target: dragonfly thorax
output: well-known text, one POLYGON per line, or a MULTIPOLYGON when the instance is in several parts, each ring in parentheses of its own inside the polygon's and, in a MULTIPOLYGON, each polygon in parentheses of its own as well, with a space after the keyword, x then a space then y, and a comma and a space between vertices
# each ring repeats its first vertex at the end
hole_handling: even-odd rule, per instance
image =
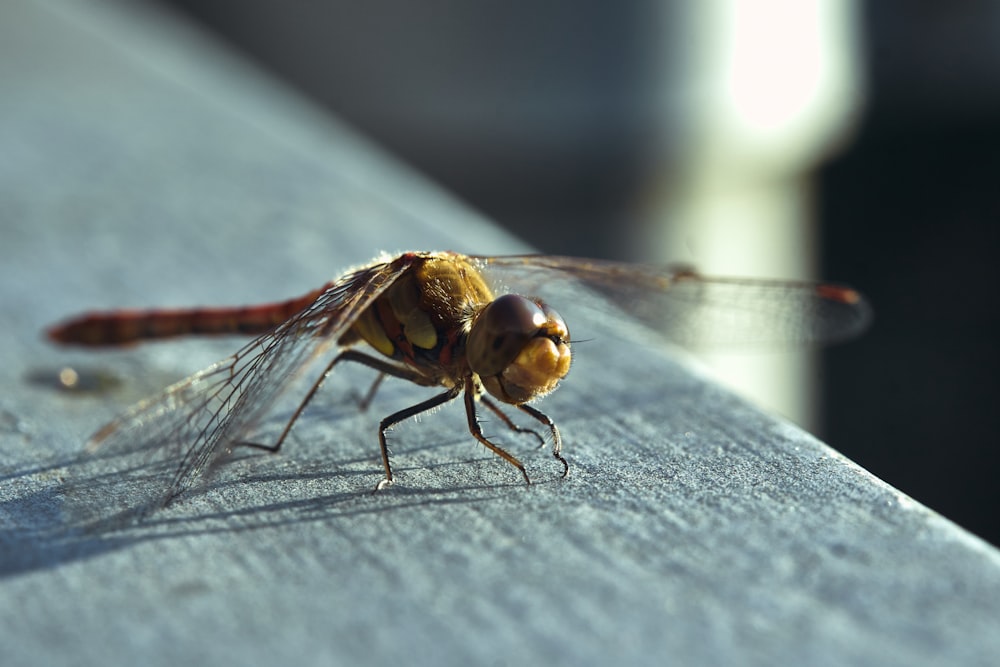
POLYGON ((552 391, 569 371, 571 359, 568 328, 559 314, 542 302, 513 294, 498 297, 482 309, 473 322, 467 339, 466 358, 470 370, 479 376, 485 389, 499 400, 516 405, 525 403, 552 391))

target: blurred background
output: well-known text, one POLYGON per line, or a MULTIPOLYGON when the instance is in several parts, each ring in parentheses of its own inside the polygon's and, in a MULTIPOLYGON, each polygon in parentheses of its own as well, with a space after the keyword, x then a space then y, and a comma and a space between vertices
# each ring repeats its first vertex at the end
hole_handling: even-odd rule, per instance
POLYGON ((868 294, 877 314, 874 327, 862 340, 821 353, 712 354, 707 360, 727 382, 803 425, 873 473, 981 536, 1000 545, 1000 485, 996 484, 998 297, 1000 134, 1000 4, 991 2, 787 1, 469 3, 457 1, 294 4, 254 0, 158 0, 215 33, 269 72, 294 86, 468 203, 546 252, 693 264, 708 274, 830 279, 850 283, 868 294))

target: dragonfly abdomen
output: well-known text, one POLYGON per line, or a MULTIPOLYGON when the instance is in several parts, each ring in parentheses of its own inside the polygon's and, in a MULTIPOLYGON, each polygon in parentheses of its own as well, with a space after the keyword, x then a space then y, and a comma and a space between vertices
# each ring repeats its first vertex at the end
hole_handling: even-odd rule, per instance
POLYGON ((88 313, 48 329, 46 333, 50 339, 61 344, 79 345, 92 347, 129 345, 140 342, 189 335, 259 335, 286 321, 293 315, 313 303, 326 288, 326 286, 299 297, 282 302, 247 307, 143 310, 124 310, 88 313))

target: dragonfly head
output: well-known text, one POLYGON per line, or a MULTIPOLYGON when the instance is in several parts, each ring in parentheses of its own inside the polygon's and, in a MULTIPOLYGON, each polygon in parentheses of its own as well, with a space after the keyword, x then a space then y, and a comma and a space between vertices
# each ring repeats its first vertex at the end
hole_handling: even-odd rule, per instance
POLYGON ((517 295, 508 294, 499 297, 483 308, 473 322, 467 341, 466 356, 470 369, 479 376, 485 389, 494 397, 507 403, 518 405, 539 397, 553 390, 569 370, 571 359, 568 328, 559 314, 542 302, 517 295))

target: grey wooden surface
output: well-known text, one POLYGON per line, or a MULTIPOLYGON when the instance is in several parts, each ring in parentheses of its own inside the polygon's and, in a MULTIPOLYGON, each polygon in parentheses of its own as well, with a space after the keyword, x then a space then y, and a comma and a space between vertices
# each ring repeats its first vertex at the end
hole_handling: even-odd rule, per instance
POLYGON ((419 388, 389 383, 367 414, 352 407, 367 373, 339 370, 280 456, 243 457, 221 468, 205 487, 137 527, 86 531, 67 506, 66 486, 77 474, 75 458, 87 434, 134 401, 236 349, 238 340, 197 341, 94 354, 53 349, 38 336, 44 325, 85 308, 256 302, 298 295, 381 250, 417 248, 503 253, 525 248, 210 44, 198 33, 134 4, 8 0, 0 10, 0 640, 4 664, 462 664, 992 664, 1000 653, 1000 561, 997 551, 874 478, 805 433, 748 405, 706 380, 682 353, 644 348, 609 336, 607 325, 560 305, 581 343, 570 379, 543 406, 563 428, 572 474, 562 481, 549 453, 509 439, 538 482, 529 489, 466 434, 461 409, 453 405, 392 432, 398 485, 378 496, 368 493, 380 474, 374 427, 381 415, 426 396, 419 388), (67 364, 98 380, 90 391, 57 391, 52 379, 67 364))

